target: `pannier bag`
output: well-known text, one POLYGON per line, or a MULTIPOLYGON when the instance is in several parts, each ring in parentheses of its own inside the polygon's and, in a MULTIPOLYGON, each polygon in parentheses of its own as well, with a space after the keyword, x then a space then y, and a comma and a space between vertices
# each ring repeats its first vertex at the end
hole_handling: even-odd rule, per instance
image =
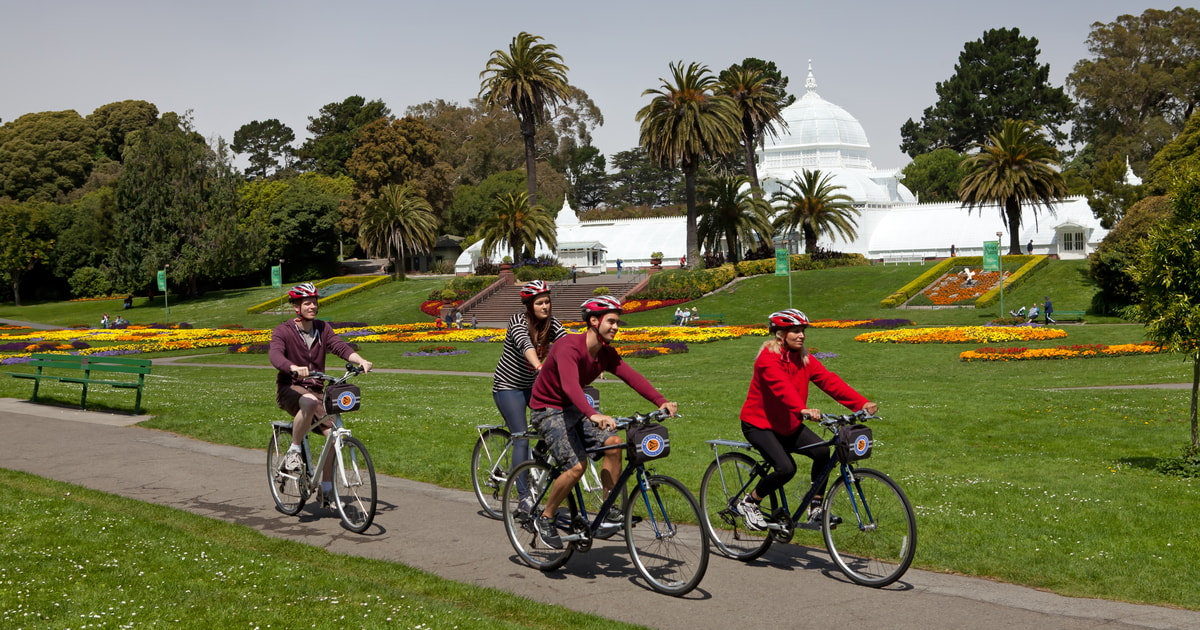
POLYGON ((339 385, 331 386, 325 389, 325 409, 327 414, 337 414, 359 410, 361 401, 359 386, 348 383, 344 383, 339 385))
POLYGON ((670 450, 670 443, 667 428, 661 424, 650 423, 643 425, 629 428, 626 433, 627 441, 629 445, 629 459, 636 464, 643 464, 668 457, 670 450))
POLYGON ((854 424, 842 428, 838 434, 836 448, 838 459, 843 462, 852 462, 870 457, 873 444, 871 428, 861 424, 854 424))

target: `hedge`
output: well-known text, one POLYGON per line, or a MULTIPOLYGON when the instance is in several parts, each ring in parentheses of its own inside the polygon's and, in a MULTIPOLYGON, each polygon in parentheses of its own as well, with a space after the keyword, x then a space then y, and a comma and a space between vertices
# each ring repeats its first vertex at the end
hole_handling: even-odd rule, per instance
MULTIPOLYGON (((838 267, 855 266, 866 266, 871 263, 861 254, 844 254, 840 256, 822 259, 813 261, 807 254, 789 255, 789 268, 793 271, 816 270, 838 267)), ((738 276, 749 276, 775 273, 775 258, 737 262, 736 269, 738 276)))
MULTIPOLYGON (((342 284, 351 283, 356 285, 328 297, 323 297, 319 300, 322 306, 337 302, 350 296, 379 285, 391 281, 391 276, 384 275, 380 276, 342 276, 327 279, 314 283, 318 289, 334 284, 342 284)), ((273 298, 265 302, 247 308, 247 314, 257 314, 282 305, 283 299, 279 298, 273 298)))

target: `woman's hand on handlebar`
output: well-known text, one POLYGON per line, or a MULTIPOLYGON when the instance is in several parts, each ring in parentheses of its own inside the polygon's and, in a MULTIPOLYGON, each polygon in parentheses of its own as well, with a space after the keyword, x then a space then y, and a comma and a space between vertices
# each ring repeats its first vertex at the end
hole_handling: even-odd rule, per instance
POLYGON ((678 406, 676 402, 671 401, 667 401, 660 405, 659 409, 663 411, 667 412, 668 416, 671 417, 677 416, 678 406))
POLYGON ((876 403, 868 401, 862 408, 862 411, 866 412, 867 415, 871 416, 875 416, 878 410, 878 406, 876 403))

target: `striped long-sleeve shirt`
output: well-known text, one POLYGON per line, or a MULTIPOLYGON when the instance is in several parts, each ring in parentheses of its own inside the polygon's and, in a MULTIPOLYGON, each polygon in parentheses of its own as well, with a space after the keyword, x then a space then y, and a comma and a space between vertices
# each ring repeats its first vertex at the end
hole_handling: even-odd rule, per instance
MULTIPOLYGON (((537 374, 529 364, 525 357, 525 352, 535 346, 529 334, 527 314, 523 312, 512 315, 510 319, 503 346, 502 354, 494 374, 493 392, 505 390, 524 390, 532 388, 537 374)), ((552 343, 568 333, 558 320, 551 318, 549 336, 552 343)))

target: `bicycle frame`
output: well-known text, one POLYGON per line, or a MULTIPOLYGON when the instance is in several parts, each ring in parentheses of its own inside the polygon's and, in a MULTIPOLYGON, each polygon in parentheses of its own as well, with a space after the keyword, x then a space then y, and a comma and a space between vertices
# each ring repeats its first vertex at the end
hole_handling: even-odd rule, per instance
MULTIPOLYGON (((789 509, 785 488, 780 488, 776 493, 780 502, 779 506, 785 513, 789 513, 792 523, 801 523, 804 511, 816 494, 818 487, 827 487, 833 469, 840 467, 839 474, 848 488, 855 488, 849 495, 854 510, 859 530, 870 531, 874 526, 874 522, 860 486, 855 482, 853 464, 841 462, 835 457, 831 457, 829 463, 812 483, 794 511, 789 509)), ((737 448, 750 451, 753 455, 755 465, 751 474, 744 485, 734 495, 741 496, 750 491, 752 485, 756 483, 769 472, 770 466, 750 443, 742 441, 724 440, 711 440, 707 442, 713 447, 715 458, 719 458, 721 452, 718 447, 737 448)), ((814 448, 828 448, 836 444, 836 434, 827 441, 798 449, 797 453, 814 448)), ((773 522, 767 522, 767 528, 773 530, 786 529, 783 525, 773 522)), ((721 484, 726 484, 722 470, 718 468, 721 473, 721 484)))
MULTIPOLYGON (((587 476, 586 471, 584 477, 572 487, 572 491, 568 496, 568 506, 573 518, 580 517, 586 525, 587 533, 573 533, 562 536, 563 542, 588 540, 598 531, 603 521, 603 517, 612 508, 615 501, 622 494, 616 489, 624 487, 627 482, 636 475, 637 484, 642 496, 649 502, 650 493, 645 464, 637 464, 630 462, 625 467, 614 484, 613 489, 602 503, 592 520, 588 524, 588 514, 583 495, 585 489, 583 483, 587 476)), ((664 524, 667 534, 660 530, 658 522, 653 522, 656 537, 661 538, 669 534, 674 526, 669 522, 664 524)), ((621 443, 587 450, 591 453, 598 453, 606 450, 627 448, 627 444, 621 443)), ((563 468, 556 464, 553 470, 554 478, 563 472, 563 468)), ((652 518, 656 512, 648 510, 652 518)))
MULTIPOLYGON (((505 444, 503 450, 498 453, 492 453, 485 441, 483 442, 486 454, 491 462, 502 461, 512 449, 515 440, 531 440, 541 438, 535 431, 525 431, 527 432, 510 433, 510 438, 505 444)), ((583 490, 587 492, 595 492, 603 487, 594 461, 590 458, 579 483, 583 485, 583 490)), ((495 429, 509 430, 505 424, 487 424, 485 425, 476 425, 477 433, 481 440, 485 432, 495 429)), ((507 474, 508 470, 503 472, 507 474)))
MULTIPOLYGON (((315 464, 312 460, 312 452, 307 432, 302 442, 302 449, 308 474, 309 483, 303 483, 301 479, 295 478, 297 482, 304 491, 306 496, 315 493, 324 479, 324 472, 330 453, 334 453, 333 457, 341 457, 340 447, 344 437, 351 435, 351 431, 344 427, 340 414, 331 414, 315 421, 314 426, 332 417, 333 427, 328 436, 315 464)), ((293 423, 284 421, 271 423, 277 428, 290 430, 293 423)), ((292 476, 285 473, 281 473, 288 478, 292 476)))

